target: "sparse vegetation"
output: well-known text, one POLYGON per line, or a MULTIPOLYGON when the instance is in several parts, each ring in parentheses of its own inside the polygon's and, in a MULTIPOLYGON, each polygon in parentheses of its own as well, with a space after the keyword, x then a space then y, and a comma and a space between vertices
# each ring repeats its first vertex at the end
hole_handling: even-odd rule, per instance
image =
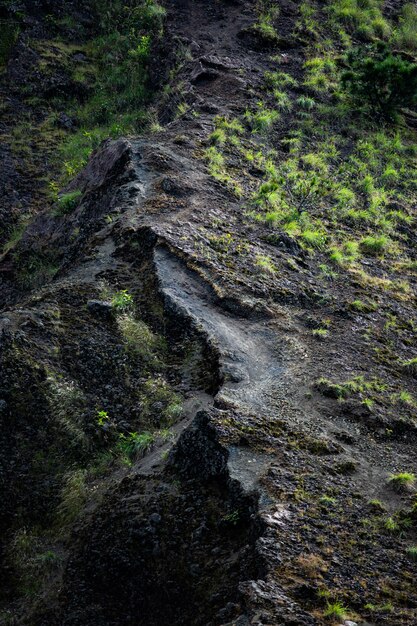
POLYGON ((356 394, 362 395, 366 392, 380 392, 386 390, 386 385, 377 379, 367 380, 362 376, 357 376, 343 383, 333 383, 326 378, 322 378, 317 381, 315 386, 323 395, 340 400, 344 400, 350 396, 356 394))
POLYGON ((68 473, 65 478, 61 496, 61 501, 57 509, 57 522, 61 527, 65 528, 70 526, 80 514, 87 500, 88 488, 86 480, 87 476, 86 470, 78 469, 68 473))
POLYGON ((409 489, 413 487, 416 479, 414 473, 405 472, 401 472, 397 474, 392 474, 389 479, 389 484, 397 491, 403 491, 409 489))
POLYGON ((60 213, 64 214, 71 213, 78 205, 80 199, 82 195, 82 192, 78 190, 71 192, 59 196, 57 204, 58 204, 58 209, 60 213))
POLYGON ((347 614, 347 610, 341 602, 337 601, 336 602, 328 603, 326 608, 324 612, 324 617, 332 620, 336 619, 341 620, 345 619, 347 614))
POLYGON ((417 357, 403 361, 402 366, 403 370, 413 376, 417 376, 417 357))
POLYGON ((118 311, 124 312, 132 308, 133 304, 133 295, 129 294, 127 290, 121 290, 114 295, 111 300, 112 306, 118 311))
POLYGON ((417 546, 411 546, 407 548, 407 554, 411 560, 416 561, 417 561, 417 546))
POLYGON ((119 439, 118 448, 120 452, 128 457, 128 459, 132 460, 146 453, 153 445, 155 441, 155 434, 146 431, 141 433, 136 432, 132 432, 126 435, 123 433, 120 434, 119 439))

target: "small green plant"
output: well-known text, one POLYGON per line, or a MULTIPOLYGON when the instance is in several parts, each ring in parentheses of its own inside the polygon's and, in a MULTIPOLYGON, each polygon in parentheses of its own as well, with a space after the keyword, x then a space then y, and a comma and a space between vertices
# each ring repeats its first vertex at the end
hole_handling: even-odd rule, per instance
POLYGON ((188 111, 190 107, 189 106, 186 102, 182 102, 178 105, 177 110, 177 117, 181 117, 185 115, 188 111))
POLYGON ((413 376, 417 376, 417 357, 411 359, 403 361, 401 365, 402 365, 402 369, 407 373, 412 375, 413 376))
POLYGON ((312 333, 313 335, 314 336, 319 339, 324 339, 328 337, 329 333, 328 329, 324 328, 319 328, 317 329, 313 329, 312 333))
POLYGON ((386 613, 390 613, 394 610, 394 606, 391 602, 387 602, 387 603, 379 605, 376 605, 372 603, 368 603, 363 607, 367 610, 374 612, 386 613))
POLYGON ((121 290, 114 295, 111 300, 111 303, 114 308, 119 311, 125 311, 129 309, 133 306, 133 295, 129 294, 127 290, 121 290))
POLYGON ((363 394, 368 391, 373 391, 380 392, 386 390, 386 385, 377 379, 366 380, 364 377, 360 375, 341 383, 333 383, 325 378, 320 378, 315 384, 315 386, 319 392, 328 397, 342 401, 355 394, 363 394))
POLYGON ((330 280, 337 278, 338 274, 330 267, 326 264, 319 264, 319 269, 322 276, 327 279, 330 280))
POLYGON ((384 527, 387 531, 391 533, 395 533, 399 532, 400 528, 400 526, 396 520, 392 517, 388 517, 384 522, 384 527))
POLYGON ((106 425, 110 420, 108 413, 106 411, 100 410, 97 414, 97 418, 96 422, 99 427, 102 427, 106 425))
POLYGON ((341 602, 337 601, 332 603, 328 602, 326 608, 324 612, 324 617, 330 619, 334 620, 336 619, 341 620, 345 620, 347 613, 347 609, 341 602))
POLYGON ((403 390, 396 394, 393 394, 392 397, 393 402, 401 404, 405 406, 414 406, 415 403, 414 398, 412 394, 405 390, 403 390))
POLYGON ((213 145, 219 145, 221 146, 225 144, 227 140, 227 136, 224 130, 220 128, 216 128, 210 135, 209 138, 209 142, 213 145))
POLYGON ((287 93, 284 92, 277 89, 275 90, 274 91, 274 99, 275 97, 276 106, 278 110, 287 112, 291 110, 292 106, 292 102, 290 98, 287 93))
POLYGON ((57 205, 58 203, 58 209, 61 214, 66 214, 70 213, 78 206, 82 193, 80 190, 75 190, 75 191, 64 194, 58 197, 57 205))
POLYGON ((389 242, 388 236, 383 235, 378 236, 368 236, 363 239, 360 243, 360 247, 363 252, 368 255, 375 256, 382 255, 386 250, 388 246, 389 242))
POLYGON ((381 501, 377 499, 374 499, 369 501, 369 505, 374 513, 379 514, 383 513, 387 510, 385 506, 381 501))
POLYGON ((55 565, 59 563, 60 559, 56 552, 52 550, 49 550, 37 555, 36 558, 37 563, 42 567, 44 566, 48 566, 55 565))
POLYGON ((307 60, 304 65, 305 71, 305 78, 304 85, 309 89, 319 94, 334 91, 338 83, 337 68, 334 58, 330 55, 318 56, 307 60))
POLYGON ((142 433, 134 432, 129 433, 126 435, 121 433, 119 437, 118 448, 120 452, 131 460, 138 456, 146 453, 153 445, 155 441, 155 434, 147 431, 142 433))
POLYGON ((316 106, 316 101, 312 98, 308 96, 301 96, 296 100, 296 104, 302 109, 308 111, 312 111, 316 106))
POLYGON ((10 233, 9 236, 8 241, 4 244, 3 249, 1 252, 3 254, 14 248, 18 244, 22 237, 29 222, 29 218, 22 217, 17 224, 10 233))
POLYGON ((411 546, 407 548, 407 554, 411 560, 416 561, 417 561, 417 546, 411 546))
POLYGON ((258 256, 256 260, 256 265, 262 269, 263 271, 268 273, 273 274, 277 271, 270 257, 266 256, 258 256))
POLYGON ((314 249, 321 250, 325 247, 327 239, 327 233, 316 230, 306 230, 301 233, 301 237, 304 242, 306 246, 314 249))
POLYGON ((413 473, 405 472, 400 473, 391 475, 388 480, 389 483, 395 490, 400 492, 411 488, 414 486, 416 478, 413 473))
POLYGON ((261 9, 257 22, 252 26, 252 30, 259 33, 266 42, 273 44, 278 40, 278 35, 274 27, 274 21, 278 16, 279 12, 279 8, 277 5, 264 1, 260 3, 261 9))
POLYGON ((377 308, 377 304, 373 302, 367 301, 369 302, 364 302, 358 299, 354 301, 353 301, 349 304, 349 308, 354 311, 356 311, 362 313, 369 313, 375 311, 377 308))
POLYGON ((331 496, 323 495, 325 496, 321 496, 319 502, 326 507, 332 506, 336 504, 336 498, 335 498, 331 496))
POLYGON ((256 111, 246 111, 245 116, 246 119, 249 123, 253 131, 261 134, 265 134, 270 131, 278 120, 280 116, 279 112, 273 109, 266 108, 263 102, 259 102, 256 111))

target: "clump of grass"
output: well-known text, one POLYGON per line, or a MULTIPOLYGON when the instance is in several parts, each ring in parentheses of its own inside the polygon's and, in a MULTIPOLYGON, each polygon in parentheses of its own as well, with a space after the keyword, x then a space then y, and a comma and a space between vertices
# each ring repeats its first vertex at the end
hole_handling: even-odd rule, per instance
POLYGON ((334 620, 338 619, 339 620, 345 620, 347 613, 347 609, 341 602, 337 601, 332 603, 328 602, 326 608, 324 612, 324 617, 328 619, 334 620))
POLYGON ((263 11, 259 15, 257 22, 252 26, 252 30, 259 33, 263 39, 272 44, 278 40, 278 35, 274 27, 274 20, 278 17, 279 11, 279 7, 271 4, 270 6, 265 6, 263 11))
POLYGON ((413 488, 415 484, 416 477, 413 473, 405 472, 401 472, 397 474, 392 474, 388 480, 389 484, 395 489, 393 490, 400 492, 409 490, 413 488))
POLYGON ((302 109, 308 111, 312 111, 316 106, 316 101, 312 98, 308 96, 301 96, 296 100, 296 104, 302 109))
POLYGON ((269 71, 264 74, 264 78, 267 85, 271 90, 278 89, 284 87, 296 87, 298 84, 297 80, 287 73, 283 72, 269 72, 269 71))
POLYGON ((246 111, 245 118, 249 123, 253 131, 261 134, 265 134, 271 130, 280 117, 279 112, 273 109, 266 108, 263 102, 259 102, 256 111, 246 111))
POLYGON ((225 160, 223 156, 214 145, 208 148, 205 152, 205 157, 208 163, 208 167, 210 175, 217 180, 224 181, 229 180, 225 170, 225 160))
POLYGON ((386 507, 384 505, 381 501, 377 499, 373 499, 368 503, 374 513, 381 514, 385 512, 386 511, 386 507))
POLYGON ((209 138, 209 142, 213 145, 219 145, 221 146, 225 144, 227 139, 227 136, 224 130, 220 128, 216 128, 210 135, 209 138))
POLYGON ((326 264, 320 264, 319 267, 320 272, 323 277, 330 280, 337 278, 338 274, 330 267, 326 264))
POLYGON ((80 452, 86 452, 89 444, 87 435, 84 428, 83 418, 82 416, 86 408, 86 399, 80 388, 72 381, 66 380, 61 376, 55 375, 51 372, 47 378, 48 388, 47 398, 59 435, 55 443, 65 449, 67 457, 71 454, 77 457, 80 452))
POLYGON ((415 403, 414 398, 412 394, 405 390, 403 390, 396 394, 393 394, 392 397, 393 402, 401 404, 405 406, 413 406, 415 403))
POLYGON ((10 233, 7 241, 4 245, 1 253, 3 254, 14 248, 18 244, 22 237, 29 222, 29 218, 23 216, 18 223, 13 229, 10 233))
POLYGON ((328 397, 340 400, 343 400, 354 394, 363 394, 367 391, 383 391, 386 389, 386 385, 377 379, 367 380, 362 376, 357 376, 342 383, 333 383, 325 378, 321 378, 316 382, 315 386, 319 392, 328 397))
POLYGON ((147 419, 149 423, 162 423, 170 425, 176 422, 183 412, 182 397, 175 393, 166 381, 161 377, 152 377, 143 385, 143 394, 141 394, 142 413, 144 419, 147 419))
POLYGON ((319 339, 322 340, 328 337, 329 333, 328 329, 324 328, 319 328, 317 329, 313 329, 312 333, 313 335, 314 336, 319 339))
MULTIPOLYGON (((16 532, 9 544, 7 556, 15 571, 19 590, 23 595, 33 597, 34 594, 38 593, 43 583, 49 576, 52 570, 59 564, 61 560, 58 554, 53 550, 48 548, 44 538, 42 538, 33 531, 26 528, 22 528, 16 532)), ((5 622, 5 624, 12 624, 15 620, 5 622)))
POLYGON ((400 528, 400 526, 396 520, 392 517, 388 517, 384 522, 384 527, 387 531, 391 533, 395 533, 399 532, 400 528))
POLYGON ((366 254, 376 256, 382 255, 383 253, 387 251, 389 240, 384 234, 379 236, 368 236, 363 239, 360 243, 360 247, 362 251, 366 254))
POLYGON ((238 510, 235 510, 227 514, 222 517, 222 522, 224 522, 233 526, 235 526, 239 523, 240 519, 240 515, 238 510))
POLYGON ((86 481, 87 474, 86 470, 78 469, 68 473, 65 478, 61 496, 61 501, 57 508, 57 520, 60 526, 68 526, 72 524, 79 515, 83 508, 87 500, 88 489, 86 481))
POLYGON ((416 561, 417 561, 417 546, 411 546, 407 548, 407 554, 411 560, 416 561))
POLYGON ((80 190, 75 190, 75 191, 63 194, 59 197, 57 202, 59 213, 66 214, 70 213, 78 206, 82 193, 80 190))
POLYGON ((128 433, 127 435, 121 433, 119 437, 118 450, 130 460, 132 460, 137 457, 144 454, 151 449, 155 441, 155 434, 147 431, 141 433, 135 432, 128 433))
POLYGON ((307 88, 312 90, 317 93, 328 93, 334 90, 338 84, 337 67, 334 59, 329 55, 325 56, 318 56, 307 60, 304 65, 305 71, 305 79, 304 84, 307 88))
POLYGON ((324 560, 318 554, 301 554, 296 560, 298 567, 310 578, 315 578, 320 577, 320 575, 328 570, 328 566, 324 560))
POLYGON ((336 500, 335 498, 330 496, 325 495, 321 497, 320 498, 319 502, 326 507, 332 506, 336 504, 336 500))
POLYGON ((337 473, 344 475, 347 475, 355 473, 357 469, 357 464, 355 461, 351 460, 347 460, 341 462, 336 465, 336 469, 337 473))
MULTIPOLYGON (((87 100, 74 109, 73 113, 80 122, 80 129, 63 142, 59 155, 63 165, 63 181, 70 180, 86 164, 92 151, 107 137, 115 137, 140 130, 150 121, 144 108, 149 102, 152 92, 148 74, 148 69, 152 43, 161 37, 165 9, 154 0, 147 0, 141 3, 121 3, 104 0, 100 5, 100 35, 91 43, 90 50, 91 63, 94 67, 91 95, 87 100)), ((79 82, 85 82, 85 76, 78 69, 79 82)))
POLYGON ((126 347, 130 354, 137 355, 146 361, 155 360, 155 353, 157 349, 162 347, 162 343, 158 338, 143 321, 134 319, 129 315, 124 315, 118 318, 118 325, 125 341, 126 347))
POLYGON ((321 250, 325 247, 327 240, 327 234, 321 231, 308 229, 301 233, 301 238, 307 246, 314 249, 321 250))
POLYGON ((221 116, 215 117, 215 129, 209 137, 209 142, 213 145, 224 146, 228 140, 233 144, 237 144, 239 142, 238 135, 242 135, 244 132, 244 128, 238 119, 231 119, 221 116))
POLYGON ((266 256, 258 256, 256 260, 256 265, 262 269, 263 271, 268 273, 273 274, 277 271, 270 257, 266 256))
POLYGON ((377 37, 387 39, 390 35, 391 31, 390 24, 385 20, 381 11, 381 3, 377 0, 335 0, 331 5, 331 9, 334 15, 347 29, 350 33, 355 34, 365 40, 371 40, 377 37))
POLYGON ((393 604, 391 602, 387 602, 387 603, 379 605, 377 605, 370 603, 368 603, 363 607, 367 610, 369 610, 373 612, 388 613, 389 613, 393 612, 394 608, 393 604))
POLYGON ((394 30, 393 39, 394 43, 401 48, 412 51, 417 51, 417 32, 416 28, 417 18, 417 7, 412 3, 408 3, 402 8, 397 28, 394 30))
POLYGON ((284 92, 277 89, 275 90, 274 91, 274 99, 275 97, 276 106, 278 110, 287 112, 291 110, 292 106, 292 102, 290 98, 287 93, 284 92))
POLYGON ((403 361, 402 364, 402 369, 407 373, 412 375, 413 376, 417 376, 417 357, 411 359, 403 361))
POLYGON ((359 299, 353 301, 349 304, 349 308, 354 311, 362 313, 369 313, 374 311, 377 310, 378 306, 375 302, 369 301, 365 302, 359 299))

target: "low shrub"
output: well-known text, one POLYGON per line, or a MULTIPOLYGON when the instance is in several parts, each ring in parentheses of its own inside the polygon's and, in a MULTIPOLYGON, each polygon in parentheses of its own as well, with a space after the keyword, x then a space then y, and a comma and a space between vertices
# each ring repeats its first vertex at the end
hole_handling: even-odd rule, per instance
POLYGON ((371 46, 373 47, 358 48, 350 52, 346 59, 349 69, 342 74, 342 84, 344 88, 351 96, 354 102, 361 108, 365 105, 374 112, 387 119, 394 119, 401 108, 414 106, 417 102, 417 65, 391 52, 387 46, 383 45, 371 46))

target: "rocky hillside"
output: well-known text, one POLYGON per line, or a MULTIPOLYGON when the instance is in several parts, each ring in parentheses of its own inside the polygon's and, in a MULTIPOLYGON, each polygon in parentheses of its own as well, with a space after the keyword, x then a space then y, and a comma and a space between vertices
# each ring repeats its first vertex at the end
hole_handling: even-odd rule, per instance
POLYGON ((413 3, 377 0, 88 0, 1 0, 0 5, 0 188, 0 485, 0 626, 326 626, 414 626, 417 622, 417 401, 416 228, 417 206, 417 11, 413 3))

